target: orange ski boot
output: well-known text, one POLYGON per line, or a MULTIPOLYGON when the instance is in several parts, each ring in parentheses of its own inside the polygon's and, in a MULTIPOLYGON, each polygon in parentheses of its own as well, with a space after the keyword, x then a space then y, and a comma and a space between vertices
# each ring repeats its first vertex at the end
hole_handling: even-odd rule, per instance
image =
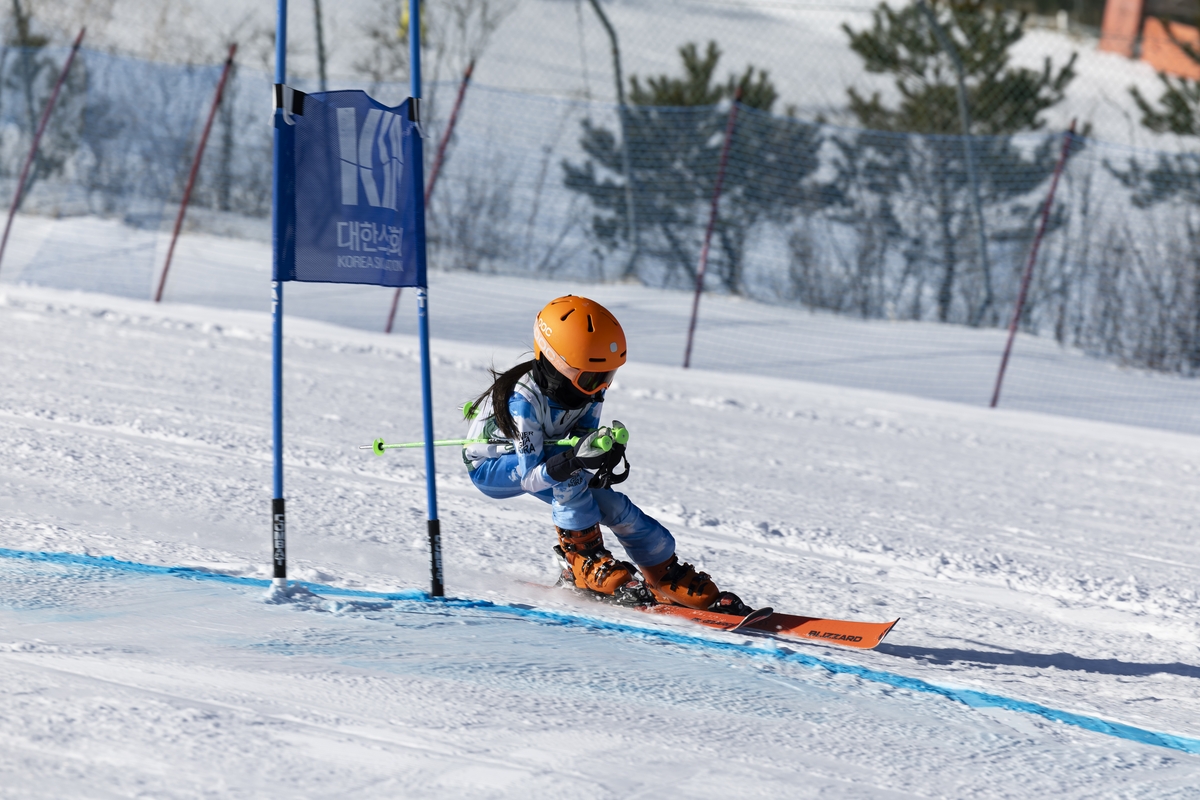
POLYGON ((564 571, 563 581, 573 580, 575 587, 606 595, 614 595, 618 589, 633 581, 634 567, 627 562, 616 560, 604 546, 600 526, 596 524, 585 530, 575 531, 556 528, 560 544, 554 549, 571 570, 569 575, 564 571))
POLYGON ((720 592, 708 574, 696 571, 690 564, 679 561, 675 554, 669 559, 657 565, 640 568, 647 586, 659 602, 706 610, 716 602, 720 596, 730 594, 720 592))

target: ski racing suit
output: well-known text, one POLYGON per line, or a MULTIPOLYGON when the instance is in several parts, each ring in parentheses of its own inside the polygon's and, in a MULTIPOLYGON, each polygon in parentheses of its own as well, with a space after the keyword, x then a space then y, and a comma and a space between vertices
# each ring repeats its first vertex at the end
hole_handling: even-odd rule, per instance
MULTIPOLYGON (((554 443, 569 436, 583 436, 599 427, 602 400, 590 403, 577 410, 566 409, 544 393, 530 375, 520 380, 509 399, 509 409, 517 428, 517 438, 511 441, 512 453, 506 444, 475 444, 463 446, 463 457, 473 482, 488 498, 503 499, 529 494, 551 505, 553 524, 564 530, 585 530, 598 522, 611 529, 632 561, 642 567, 666 562, 675 552, 675 540, 666 528, 635 505, 622 493, 606 488, 592 488, 587 486, 592 474, 581 469, 563 481, 556 482, 547 475, 545 460, 569 448, 554 443)), ((467 438, 504 438, 497 430, 489 396, 476 406, 467 438)))

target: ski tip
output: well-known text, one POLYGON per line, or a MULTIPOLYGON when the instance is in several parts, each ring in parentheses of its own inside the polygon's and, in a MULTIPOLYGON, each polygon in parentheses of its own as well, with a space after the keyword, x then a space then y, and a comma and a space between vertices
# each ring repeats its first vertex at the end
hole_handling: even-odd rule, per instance
POLYGON ((863 649, 873 649, 883 642, 886 637, 893 629, 900 620, 900 618, 897 618, 892 621, 879 633, 875 643, 863 649))

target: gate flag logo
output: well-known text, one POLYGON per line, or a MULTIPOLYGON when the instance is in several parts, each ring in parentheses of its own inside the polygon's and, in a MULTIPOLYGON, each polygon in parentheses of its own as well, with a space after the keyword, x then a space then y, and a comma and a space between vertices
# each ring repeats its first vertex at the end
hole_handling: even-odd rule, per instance
POLYGON ((282 139, 291 139, 290 156, 287 142, 281 142, 285 163, 294 167, 291 175, 284 174, 282 213, 291 213, 291 225, 281 243, 281 280, 408 286, 425 285, 423 196, 422 153, 419 127, 410 117, 410 102, 394 108, 383 106, 361 91, 339 91, 306 95, 302 114, 294 116, 295 125, 278 128, 282 139))
POLYGON ((360 178, 369 206, 396 209, 396 195, 403 164, 399 115, 375 109, 368 110, 364 124, 358 129, 356 108, 351 107, 337 108, 339 151, 341 162, 341 196, 343 205, 358 205, 358 188, 360 178), (375 168, 376 152, 382 164, 382 197, 378 186, 375 168))

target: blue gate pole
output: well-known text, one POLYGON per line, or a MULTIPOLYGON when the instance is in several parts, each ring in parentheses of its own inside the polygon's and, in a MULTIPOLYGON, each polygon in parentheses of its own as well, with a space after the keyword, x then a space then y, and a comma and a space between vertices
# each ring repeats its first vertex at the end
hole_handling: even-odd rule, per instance
MULTIPOLYGON (((273 335, 272 343, 273 393, 273 485, 272 518, 273 583, 276 587, 287 588, 286 537, 286 520, 283 490, 283 415, 282 401, 283 275, 282 252, 284 244, 286 216, 281 209, 284 165, 282 156, 283 110, 279 108, 274 111, 273 182, 272 210, 273 224, 273 274, 271 307, 273 335)), ((287 0, 277 0, 277 18, 275 84, 286 84, 287 0)))
MULTIPOLYGON (((417 171, 411 185, 415 187, 413 201, 418 203, 416 251, 423 283, 416 288, 418 313, 422 387, 422 397, 427 487, 427 521, 431 561, 431 597, 444 597, 444 586, 440 531, 437 507, 435 473, 436 469, 432 409, 429 334, 428 296, 425 274, 425 252, 423 176, 422 149, 418 133, 413 169, 417 171)), ((415 121, 419 121, 419 100, 421 96, 419 0, 409 0, 409 27, 411 94, 413 98, 410 113, 415 121)))

